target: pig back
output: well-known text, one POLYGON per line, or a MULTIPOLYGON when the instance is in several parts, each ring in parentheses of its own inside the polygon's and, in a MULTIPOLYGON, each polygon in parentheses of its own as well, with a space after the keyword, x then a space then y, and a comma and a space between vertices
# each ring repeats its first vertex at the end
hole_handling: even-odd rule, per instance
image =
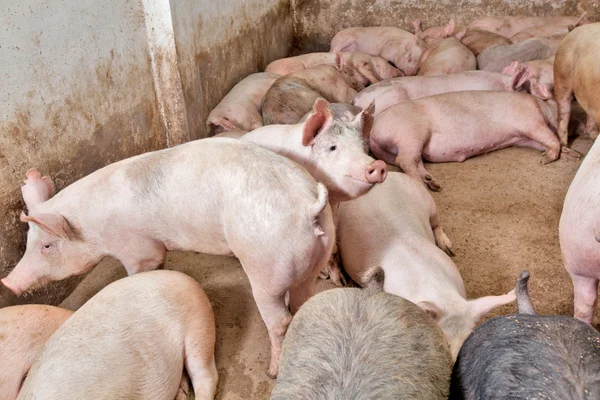
POLYGON ((475 399, 540 398, 574 400, 582 399, 586 400, 597 399, 600 395, 600 334, 594 329, 586 324, 571 317, 515 314, 494 318, 481 325, 468 338, 461 349, 453 370, 450 399, 475 399))
POLYGON ((489 71, 500 72, 513 61, 518 61, 522 63, 529 61, 545 59, 553 55, 553 50, 549 45, 547 40, 538 38, 533 38, 517 43, 503 46, 497 45, 489 48, 480 53, 477 58, 477 62, 479 69, 489 71))
POLYGON ((121 279, 107 286, 81 307, 56 332, 47 343, 38 360, 34 363, 19 395, 19 399, 42 398, 48 400, 69 399, 129 398, 173 400, 181 381, 183 371, 185 339, 189 329, 194 328, 195 340, 202 341, 208 345, 214 340, 214 320, 210 304, 200 285, 191 277, 177 271, 151 271, 121 279))
POLYGON ((278 379, 270 399, 410 399, 414 398, 433 399, 445 399, 448 391, 448 383, 451 367, 450 355, 445 344, 442 332, 428 315, 412 303, 399 297, 382 292, 370 293, 359 288, 329 290, 314 297, 304 304, 292 321, 284 340, 278 379))

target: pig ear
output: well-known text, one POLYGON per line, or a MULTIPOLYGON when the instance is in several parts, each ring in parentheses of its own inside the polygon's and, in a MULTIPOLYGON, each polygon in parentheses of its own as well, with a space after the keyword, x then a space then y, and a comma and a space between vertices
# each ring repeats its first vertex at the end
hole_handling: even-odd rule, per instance
POLYGON ((552 92, 548 89, 547 85, 541 84, 538 82, 533 82, 533 80, 532 80, 530 89, 532 93, 533 94, 538 97, 544 100, 547 100, 553 98, 552 92))
POLYGON ((458 40, 462 40, 466 34, 467 32, 467 27, 465 27, 459 31, 454 35, 458 40))
POLYGON ((34 206, 44 202, 53 196, 54 192, 52 180, 47 176, 42 177, 40 173, 35 169, 29 169, 26 173, 25 185, 21 189, 23 198, 30 212, 34 206))
POLYGON ((498 307, 516 301, 516 293, 514 289, 504 295, 496 296, 488 296, 469 301, 469 305, 471 309, 471 314, 475 319, 476 322, 489 312, 498 307))
POLYGON ((302 145, 307 146, 313 143, 314 139, 326 124, 332 122, 333 116, 329 107, 329 102, 322 98, 318 98, 313 105, 313 111, 309 116, 304 124, 303 130, 302 145))
POLYGON ((412 25, 414 28, 414 34, 417 34, 422 32, 422 27, 420 19, 417 19, 412 21, 412 25))
POLYGON ((445 27, 443 32, 443 36, 441 37, 447 37, 451 36, 453 32, 455 27, 455 23, 454 19, 451 19, 445 27))
POLYGON ((508 75, 512 75, 516 73, 518 69, 519 63, 517 60, 513 61, 507 66, 502 70, 502 74, 508 75))
POLYGON ((22 213, 19 219, 23 222, 33 222, 47 232, 61 238, 70 240, 74 237, 72 228, 64 217, 57 213, 52 213, 38 214, 34 216, 28 216, 22 213))
POLYGON ((338 52, 335 57, 335 68, 339 71, 341 72, 343 69, 344 65, 344 61, 343 54, 338 52))
POLYGON ((579 20, 575 25, 573 28, 590 23, 587 12, 584 12, 581 16, 579 20))
POLYGON ((352 122, 352 124, 355 128, 360 130, 362 135, 365 140, 369 140, 370 134, 374 119, 375 103, 373 100, 369 105, 358 114, 356 116, 352 122))
POLYGON ((437 305, 428 301, 421 301, 417 303, 416 304, 416 305, 426 312, 436 321, 438 321, 443 317, 444 313, 437 305))
POLYGON ((226 130, 234 130, 239 129, 237 126, 227 119, 222 117, 219 117, 218 120, 218 124, 226 130))

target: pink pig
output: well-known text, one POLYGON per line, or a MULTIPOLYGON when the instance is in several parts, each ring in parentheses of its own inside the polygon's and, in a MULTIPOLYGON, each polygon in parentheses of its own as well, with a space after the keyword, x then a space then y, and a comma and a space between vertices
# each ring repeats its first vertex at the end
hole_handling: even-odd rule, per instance
POLYGON ((458 37, 449 37, 441 40, 433 44, 424 51, 419 62, 419 76, 429 76, 449 74, 453 74, 477 69, 477 62, 475 57, 471 51, 464 45, 460 41, 458 37))
POLYGON ((516 61, 505 67, 502 73, 512 75, 518 72, 519 69, 526 70, 528 74, 524 74, 519 86, 523 87, 530 93, 537 97, 545 100, 553 98, 554 77, 553 72, 554 56, 543 60, 536 60, 523 63, 520 63, 516 61))
POLYGON ((485 30, 496 33, 509 38, 526 29, 542 25, 575 25, 583 19, 587 18, 587 13, 584 12, 580 17, 563 16, 551 17, 532 17, 510 16, 500 17, 488 16, 477 19, 468 25, 469 29, 474 28, 485 30))
MULTIPOLYGON (((556 121, 556 108, 549 104, 528 94, 502 91, 465 91, 437 95, 400 103, 389 108, 377 116, 372 129, 370 145, 374 155, 390 164, 398 165, 406 174, 423 181, 432 191, 440 190, 440 186, 427 171, 423 164, 423 158, 431 162, 461 162, 468 158, 511 146, 521 146, 544 150, 540 163, 545 164, 557 160, 561 154, 561 147, 555 133, 556 121)), ((576 152, 563 147, 562 152, 565 157, 579 157, 576 152)))
POLYGON ((432 27, 422 31, 422 26, 421 21, 418 19, 411 22, 414 28, 414 34, 425 42, 426 45, 429 46, 434 43, 444 38, 452 36, 457 36, 460 32, 464 32, 466 28, 461 26, 456 26, 454 19, 450 20, 447 25, 444 26, 432 27))
POLYGON ((419 59, 426 46, 425 42, 414 35, 401 29, 393 27, 355 27, 343 30, 337 33, 334 37, 331 42, 330 52, 337 52, 360 51, 373 55, 377 55, 393 63, 395 67, 402 71, 404 75, 413 75, 417 73, 419 59))
POLYGON ((256 302, 271 339, 270 375, 276 376, 281 345, 291 315, 285 303, 285 295, 289 292, 291 312, 295 312, 303 302, 312 295, 318 274, 327 265, 335 239, 335 235, 327 189, 312 178, 307 171, 292 161, 258 145, 229 138, 210 138, 187 143, 171 148, 144 154, 111 164, 70 185, 49 199, 48 181, 31 171, 22 192, 30 215, 22 214, 21 219, 29 224, 26 253, 12 272, 2 280, 3 284, 17 294, 88 271, 105 256, 113 256, 122 262, 129 275, 155 269, 163 262, 167 250, 186 250, 219 255, 234 255, 238 257, 249 277, 256 302), (285 237, 288 245, 277 246, 285 237))

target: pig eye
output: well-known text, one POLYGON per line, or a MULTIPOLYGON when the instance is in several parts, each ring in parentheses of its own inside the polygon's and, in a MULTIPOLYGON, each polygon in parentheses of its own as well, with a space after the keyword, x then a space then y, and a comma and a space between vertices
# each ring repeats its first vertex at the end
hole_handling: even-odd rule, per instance
POLYGON ((330 147, 329 150, 331 152, 335 151, 337 148, 337 147, 338 146, 334 145, 330 147))
POLYGON ((52 244, 44 244, 43 246, 42 244, 42 249, 44 250, 48 250, 52 248, 52 244))

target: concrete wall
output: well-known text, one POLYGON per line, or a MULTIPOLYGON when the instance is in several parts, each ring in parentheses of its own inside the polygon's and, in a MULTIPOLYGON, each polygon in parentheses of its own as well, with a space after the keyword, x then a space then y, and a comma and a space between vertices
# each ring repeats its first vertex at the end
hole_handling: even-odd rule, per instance
MULTIPOLYGON (((177 0, 170 4, 168 0, 121 0, 117 1, 69 0, 58 2, 47 0, 0 0, 0 137, 0 208, 4 210, 0 224, 0 277, 6 276, 24 252, 27 225, 19 222, 19 214, 24 207, 19 189, 27 169, 34 167, 51 176, 59 189, 109 163, 140 153, 178 144, 188 140, 207 136, 204 122, 210 110, 239 79, 262 68, 271 60, 285 56, 291 43, 292 26, 288 1, 251 0, 247 1, 177 0)), ((24 298, 17 298, 0 284, 0 307, 25 302, 40 302, 56 304, 72 291, 79 279, 73 278, 24 298)))
POLYGON ((354 26, 395 26, 412 32, 411 21, 417 18, 421 19, 425 28, 446 24, 450 18, 454 18, 458 24, 467 24, 477 17, 487 15, 523 15, 527 16, 580 15, 584 9, 594 21, 600 20, 600 9, 598 0, 471 0, 310 0, 294 0, 295 30, 293 54, 317 51, 328 51, 330 40, 337 31, 354 26))

